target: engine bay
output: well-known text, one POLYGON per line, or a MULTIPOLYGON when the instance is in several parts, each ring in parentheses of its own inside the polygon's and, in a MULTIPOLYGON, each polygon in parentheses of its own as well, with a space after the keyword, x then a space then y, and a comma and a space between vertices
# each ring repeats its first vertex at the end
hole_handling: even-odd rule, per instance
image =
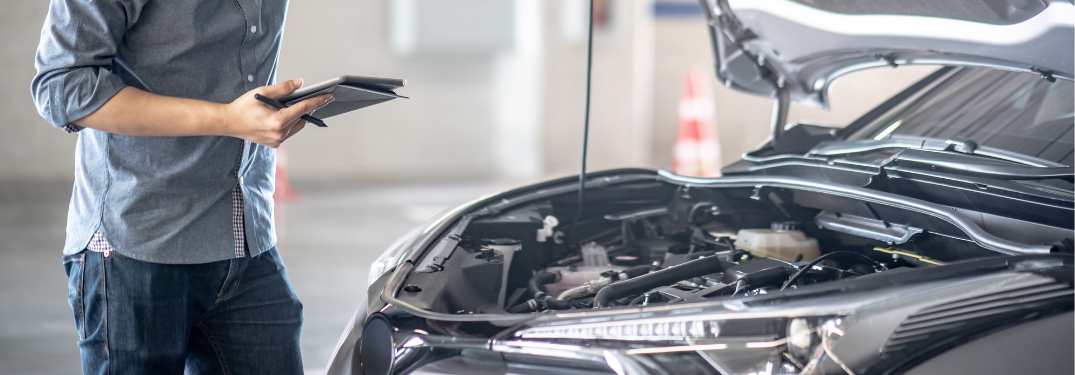
MULTIPOLYGON (((998 254, 977 244, 951 224, 910 211, 814 191, 750 186, 725 188, 693 187, 646 179, 587 190, 587 203, 579 214, 575 193, 542 191, 501 203, 461 217, 451 228, 438 236, 403 282, 395 298, 428 311, 447 314, 530 314, 551 311, 580 310, 584 311, 716 301, 769 294, 813 284, 852 279, 902 268, 934 267, 949 262, 998 254)), ((1071 231, 1027 222, 1032 243, 1044 243, 1063 238, 1071 231)))

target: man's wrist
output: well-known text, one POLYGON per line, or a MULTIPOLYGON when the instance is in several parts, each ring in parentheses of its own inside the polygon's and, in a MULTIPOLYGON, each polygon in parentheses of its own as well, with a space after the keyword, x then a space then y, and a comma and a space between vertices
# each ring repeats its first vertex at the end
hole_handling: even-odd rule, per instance
POLYGON ((211 103, 211 115, 206 118, 207 122, 204 128, 210 134, 235 137, 237 132, 235 130, 236 126, 235 121, 235 117, 232 115, 230 105, 226 104, 211 103))

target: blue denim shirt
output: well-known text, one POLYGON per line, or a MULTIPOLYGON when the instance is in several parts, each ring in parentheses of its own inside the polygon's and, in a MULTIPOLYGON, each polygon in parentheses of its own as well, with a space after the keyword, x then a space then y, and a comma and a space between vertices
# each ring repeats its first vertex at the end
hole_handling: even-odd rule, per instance
POLYGON ((100 231, 116 251, 133 258, 156 263, 191 264, 234 258, 232 224, 232 189, 238 184, 242 189, 246 239, 251 257, 272 248, 276 242, 273 213, 275 150, 235 138, 216 136, 169 137, 124 136, 76 126, 70 123, 94 112, 126 85, 160 95, 229 103, 251 89, 274 82, 287 0, 194 0, 172 1, 130 0, 52 0, 42 32, 35 63, 38 72, 32 82, 32 94, 40 114, 56 127, 78 130, 74 189, 70 205, 64 254, 73 254, 85 248, 95 232, 100 231))

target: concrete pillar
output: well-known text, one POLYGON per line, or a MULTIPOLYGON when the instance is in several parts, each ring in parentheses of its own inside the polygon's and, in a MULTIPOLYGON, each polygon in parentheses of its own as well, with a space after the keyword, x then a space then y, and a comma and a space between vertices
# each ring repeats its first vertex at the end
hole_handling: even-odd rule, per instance
POLYGON ((653 100, 655 67, 654 60, 654 29, 653 0, 635 0, 631 2, 632 22, 632 63, 631 122, 630 126, 631 136, 631 164, 637 166, 648 166, 652 163, 653 131, 653 100))

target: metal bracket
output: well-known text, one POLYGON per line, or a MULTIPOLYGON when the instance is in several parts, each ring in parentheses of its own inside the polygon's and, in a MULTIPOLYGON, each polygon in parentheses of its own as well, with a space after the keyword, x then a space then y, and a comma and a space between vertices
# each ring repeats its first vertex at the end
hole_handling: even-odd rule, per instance
POLYGON ((854 235, 884 242, 890 245, 896 245, 905 243, 917 235, 924 232, 922 229, 898 224, 888 223, 878 220, 849 215, 843 215, 827 211, 823 211, 815 217, 815 224, 820 228, 854 235))
POLYGON ((952 151, 959 152, 967 154, 972 154, 977 149, 978 145, 974 140, 966 139, 949 139, 944 142, 949 146, 944 147, 946 151, 952 151))
POLYGON ((461 236, 474 216, 468 215, 462 217, 459 222, 450 232, 439 240, 430 252, 416 268, 420 272, 436 272, 444 269, 444 264, 447 259, 450 258, 458 244, 462 238, 461 236))
POLYGON ((790 103, 790 91, 786 85, 778 85, 773 110, 771 127, 772 137, 770 144, 775 149, 778 139, 782 137, 787 119, 790 103))
POLYGON ((1056 81, 1056 79, 1052 71, 1044 70, 1039 68, 1033 67, 1029 68, 1033 72, 1040 74, 1041 77, 1051 83, 1056 81))

